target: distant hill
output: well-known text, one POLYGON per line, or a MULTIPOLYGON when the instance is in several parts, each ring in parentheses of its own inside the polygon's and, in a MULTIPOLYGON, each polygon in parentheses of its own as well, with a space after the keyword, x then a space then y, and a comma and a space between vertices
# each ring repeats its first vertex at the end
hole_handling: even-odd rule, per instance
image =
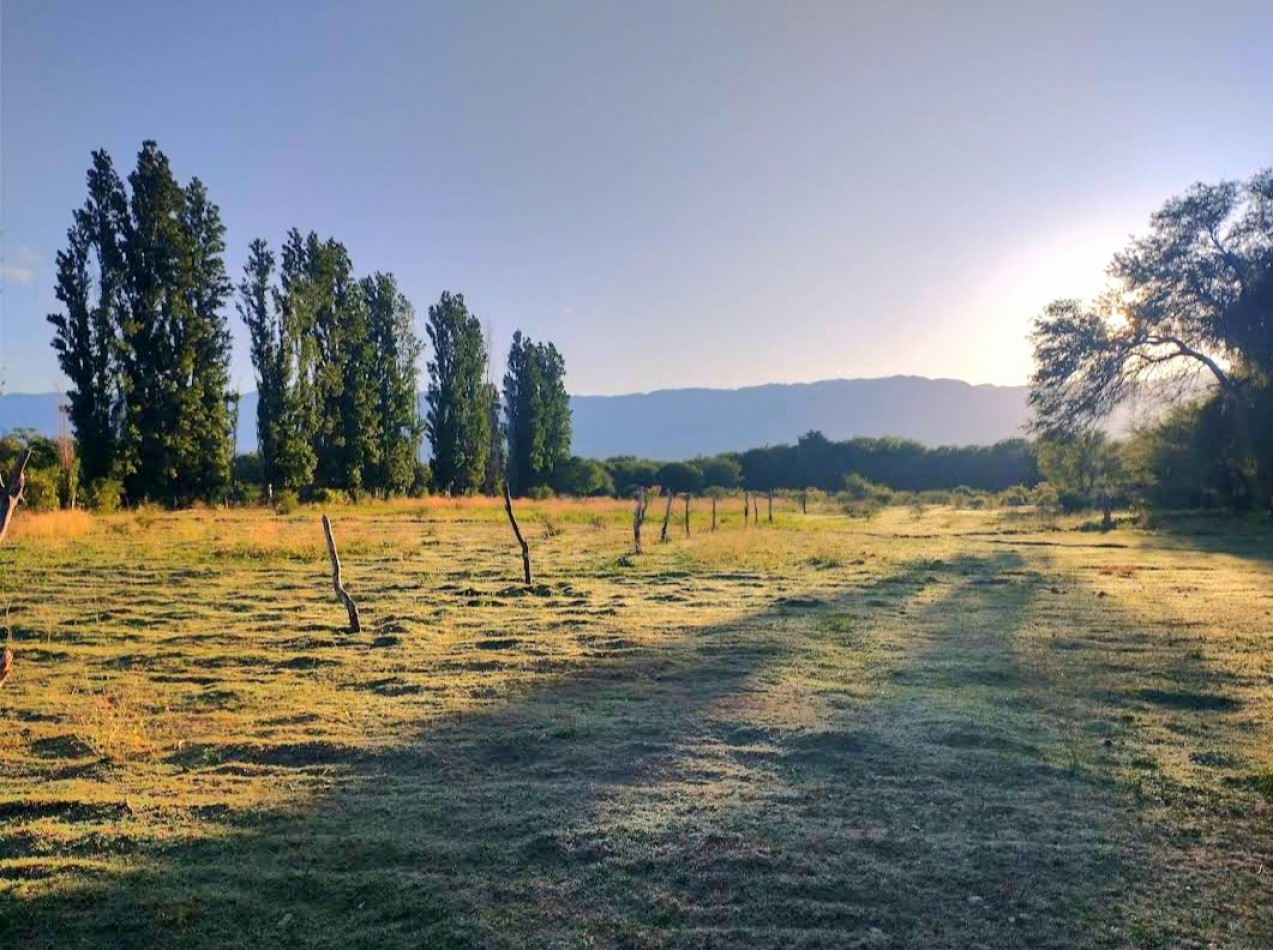
MULTIPOLYGON (((670 389, 641 394, 572 397, 575 453, 598 458, 627 454, 663 460, 791 442, 813 428, 833 439, 891 435, 914 439, 929 444, 985 444, 1020 435, 1027 416, 1026 387, 976 386, 953 380, 900 376, 886 378, 833 380, 802 384, 771 384, 735 389, 670 389)), ((0 432, 24 427, 55 435, 59 424, 59 394, 14 394, 0 395, 0 432)), ((239 448, 242 452, 255 447, 256 393, 245 393, 240 404, 239 448)))
POLYGON ((961 381, 899 376, 890 378, 831 380, 802 384, 771 384, 731 390, 703 389, 673 389, 633 395, 572 397, 576 453, 594 457, 628 454, 665 460, 795 441, 803 433, 815 428, 831 439, 891 435, 914 439, 930 445, 990 443, 1020 435, 1027 418, 1026 387, 974 386, 961 381))

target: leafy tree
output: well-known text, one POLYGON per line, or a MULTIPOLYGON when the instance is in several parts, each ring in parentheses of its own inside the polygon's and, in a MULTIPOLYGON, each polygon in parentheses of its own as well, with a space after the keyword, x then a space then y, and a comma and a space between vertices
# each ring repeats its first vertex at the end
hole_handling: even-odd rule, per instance
POLYGON ((1230 497, 1236 505, 1273 499, 1273 460, 1261 465, 1260 436, 1273 420, 1258 413, 1273 370, 1273 170, 1265 170, 1246 181, 1199 185, 1169 201, 1151 218, 1150 230, 1113 259, 1111 288, 1090 306, 1071 299, 1053 302, 1036 321, 1033 337, 1036 363, 1030 397, 1037 432, 1060 435, 1096 424, 1131 394, 1148 386, 1155 395, 1197 395, 1199 377, 1212 382, 1225 427, 1231 434, 1232 469, 1240 474, 1230 497))
POLYGON ((565 361, 553 344, 536 343, 517 330, 510 347, 504 380, 504 404, 508 445, 508 467, 510 486, 514 492, 523 492, 550 484, 556 467, 569 459, 571 439, 571 411, 565 385, 565 361))
POLYGON ((105 151, 95 152, 88 178, 89 198, 68 232, 68 248, 58 255, 58 295, 67 311, 49 318, 55 329, 53 345, 71 382, 69 416, 79 444, 86 477, 95 481, 115 472, 122 475, 130 497, 182 502, 218 496, 228 484, 232 441, 232 397, 228 389, 229 334, 221 311, 230 290, 223 263, 224 231, 217 208, 197 178, 183 189, 172 173, 168 160, 153 141, 146 141, 125 189, 105 151))
POLYGON ((669 462, 659 468, 657 475, 658 484, 667 492, 676 494, 697 492, 701 488, 702 478, 699 469, 693 464, 686 462, 669 462))
POLYGON ((556 468, 552 485, 553 490, 559 494, 580 497, 611 495, 615 494, 615 482, 604 465, 594 460, 572 456, 556 468))
POLYGON ((639 488, 651 488, 658 483, 658 463, 629 456, 620 456, 608 459, 603 463, 614 481, 616 494, 620 497, 630 497, 639 488))
POLYGON ((432 454, 432 472, 436 486, 455 495, 477 491, 482 486, 490 444, 489 403, 483 381, 486 353, 480 322, 468 311, 462 294, 443 292, 438 303, 429 308, 427 327, 433 358, 428 364, 429 382, 426 397, 428 407, 426 422, 432 454))
POLYGON ((378 462, 371 484, 387 493, 402 493, 410 490, 418 457, 421 428, 417 412, 418 362, 421 352, 421 343, 415 334, 415 311, 390 274, 378 273, 362 281, 369 314, 371 372, 376 395, 376 411, 381 442, 378 453, 378 462))
POLYGON ((248 259, 244 267, 244 276, 239 285, 238 311, 249 331, 251 359, 255 370, 258 397, 256 427, 262 484, 286 487, 280 467, 280 454, 283 450, 288 382, 287 341, 283 325, 271 296, 275 257, 264 240, 256 239, 250 244, 248 259))
POLYGON ((484 390, 490 438, 490 444, 487 459, 485 476, 482 488, 483 493, 493 497, 501 492, 507 469, 506 444, 506 429, 501 415, 502 409, 500 393, 492 381, 484 383, 484 390))
POLYGON ((1040 474, 1057 490, 1063 507, 1073 510, 1095 506, 1108 496, 1121 493, 1123 468, 1119 446, 1109 440, 1104 433, 1095 428, 1039 440, 1037 449, 1040 474))
POLYGON ((115 467, 122 403, 119 377, 118 338, 124 315, 124 286, 126 277, 121 246, 128 222, 127 197, 108 153, 95 150, 87 177, 89 195, 84 207, 74 213, 72 225, 67 233, 67 248, 57 253, 56 296, 67 310, 47 316, 54 329, 53 345, 63 372, 70 381, 68 414, 78 445, 84 479, 92 482, 109 475, 115 467))
POLYGON ((217 206, 211 202, 201 181, 195 177, 186 188, 183 223, 190 240, 188 312, 183 329, 183 361, 189 359, 190 371, 182 374, 184 411, 182 424, 193 438, 188 456, 179 461, 188 497, 215 498, 223 493, 231 481, 237 394, 231 394, 229 372, 231 337, 223 309, 233 290, 224 264, 225 232, 217 206))
POLYGON ((537 464, 542 457, 544 428, 540 419, 542 381, 540 377, 540 363, 536 356, 535 344, 518 330, 514 333, 507 359, 503 387, 503 397, 507 446, 507 475, 510 491, 522 495, 534 487, 537 464))
POLYGON ((719 455, 701 461, 699 466, 701 474, 702 486, 726 489, 737 488, 742 482, 742 467, 735 457, 728 455, 719 455))

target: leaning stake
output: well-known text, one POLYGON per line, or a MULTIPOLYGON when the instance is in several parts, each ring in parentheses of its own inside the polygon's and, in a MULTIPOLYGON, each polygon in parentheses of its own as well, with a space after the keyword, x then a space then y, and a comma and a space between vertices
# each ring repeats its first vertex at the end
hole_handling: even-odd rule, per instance
POLYGON ((668 492, 666 499, 666 504, 660 534, 660 542, 667 542, 668 529, 674 497, 673 492, 668 492))
POLYGON ((334 590, 337 596, 347 609, 349 620, 349 628, 352 633, 361 633, 361 628, 358 610, 356 603, 343 586, 341 575, 341 566, 335 544, 329 519, 324 513, 321 518, 332 568, 332 577, 334 590))
POLYGON ((0 543, 4 540, 10 525, 23 498, 23 493, 25 485, 25 469, 31 457, 32 449, 28 448, 21 461, 11 475, 7 488, 0 477, 0 543))
POLYGON ((644 487, 640 487, 636 499, 633 522, 634 544, 635 554, 641 555, 642 551, 642 541, 641 534, 646 512, 646 492, 644 487))
POLYGON ((527 587, 532 586, 532 574, 529 547, 521 532, 513 511, 511 494, 506 480, 504 488, 505 509, 517 541, 521 549, 525 583, 527 587))

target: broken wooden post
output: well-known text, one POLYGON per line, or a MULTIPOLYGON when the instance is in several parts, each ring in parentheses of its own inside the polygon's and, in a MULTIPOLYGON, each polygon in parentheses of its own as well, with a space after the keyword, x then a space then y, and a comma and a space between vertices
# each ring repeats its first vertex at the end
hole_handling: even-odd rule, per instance
POLYGON ((670 517, 674 497, 674 493, 668 492, 666 497, 667 499, 665 507, 665 511, 662 523, 660 538, 661 543, 667 541, 667 536, 670 517))
POLYGON ((8 487, 0 476, 0 543, 4 540, 19 505, 23 499, 23 493, 25 486, 25 469, 31 457, 32 449, 28 448, 10 477, 8 487))
POLYGON ((808 490, 807 489, 802 489, 800 497, 801 501, 801 509, 802 515, 807 515, 807 504, 808 490))
POLYGON ((13 654, 10 648, 6 647, 0 657, 0 686, 8 679, 12 668, 13 660, 13 654))
POLYGON ((346 608, 348 613, 350 633, 361 633, 361 627, 357 605, 345 589, 342 582, 340 561, 337 552, 328 515, 323 514, 321 518, 332 568, 333 588, 338 598, 346 608))
POLYGON ((750 493, 744 490, 744 527, 746 527, 748 523, 750 506, 750 493))
POLYGON ((773 524, 773 491, 769 490, 767 494, 768 510, 768 522, 773 524))
POLYGON ((711 531, 715 532, 717 528, 717 498, 714 493, 711 497, 711 531))
POLYGON ((504 488, 505 509, 517 541, 521 549, 524 576, 524 580, 527 587, 532 586, 532 574, 529 547, 521 532, 513 511, 511 493, 506 480, 504 488))
POLYGON ((641 537, 641 532, 646 512, 646 491, 645 487, 640 487, 637 494, 633 520, 634 542, 635 553, 640 555, 643 551, 641 537))
POLYGON ((685 493, 684 498, 684 528, 687 538, 690 534, 690 517, 691 493, 685 493))

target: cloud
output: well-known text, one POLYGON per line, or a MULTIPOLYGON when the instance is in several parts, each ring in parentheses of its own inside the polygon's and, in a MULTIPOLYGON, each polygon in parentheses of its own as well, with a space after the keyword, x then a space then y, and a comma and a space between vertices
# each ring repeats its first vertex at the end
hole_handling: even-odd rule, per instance
POLYGON ((6 255, 0 265, 0 279, 7 283, 22 285, 29 285, 37 279, 41 260, 39 253, 34 249, 28 246, 19 246, 11 253, 6 255))

